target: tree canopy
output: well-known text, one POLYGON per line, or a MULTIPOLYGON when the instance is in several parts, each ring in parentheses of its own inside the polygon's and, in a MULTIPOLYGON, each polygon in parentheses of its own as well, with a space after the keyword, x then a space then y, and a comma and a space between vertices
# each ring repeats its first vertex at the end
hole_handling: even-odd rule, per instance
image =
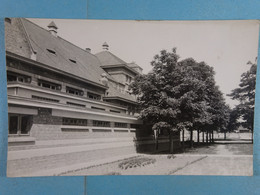
POLYGON ((233 119, 233 125, 236 124, 236 128, 238 125, 242 125, 243 127, 253 131, 254 113, 255 93, 256 77, 256 73, 257 67, 256 63, 249 62, 246 64, 250 66, 249 70, 243 73, 240 80, 239 87, 233 90, 232 91, 229 95, 232 99, 240 101, 239 102, 239 104, 234 108, 233 119), (239 119, 243 119, 241 120, 239 122, 239 119))
POLYGON ((204 62, 196 62, 194 59, 190 58, 179 61, 179 56, 176 52, 176 47, 170 53, 163 49, 159 54, 155 56, 151 64, 153 68, 148 74, 137 76, 134 83, 131 84, 131 88, 134 94, 138 95, 138 100, 140 104, 141 108, 140 118, 152 124, 154 128, 164 128, 166 127, 172 131, 176 131, 184 129, 190 130, 197 129, 204 131, 207 129, 217 129, 227 125, 228 119, 228 113, 222 93, 216 85, 213 68, 208 65, 204 62))

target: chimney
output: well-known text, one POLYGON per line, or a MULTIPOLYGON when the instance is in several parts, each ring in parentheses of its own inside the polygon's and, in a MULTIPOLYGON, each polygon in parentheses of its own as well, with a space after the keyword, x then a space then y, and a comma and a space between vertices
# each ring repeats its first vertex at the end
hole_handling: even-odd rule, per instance
POLYGON ((91 53, 91 49, 90 48, 86 48, 85 50, 90 53, 91 53))
POLYGON ((57 37, 57 30, 58 28, 54 22, 53 21, 48 25, 48 29, 51 34, 56 37, 57 37))
POLYGON ((109 46, 105 41, 102 46, 104 51, 105 51, 109 50, 109 46))

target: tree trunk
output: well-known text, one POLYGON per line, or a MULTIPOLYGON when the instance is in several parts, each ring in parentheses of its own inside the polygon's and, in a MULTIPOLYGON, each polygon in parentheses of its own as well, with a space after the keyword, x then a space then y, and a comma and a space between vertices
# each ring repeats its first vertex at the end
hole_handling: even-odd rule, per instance
POLYGON ((224 131, 224 140, 226 140, 226 131, 224 131))
POLYGON ((202 142, 204 143, 204 130, 202 133, 202 140, 203 138, 202 142))
POLYGON ((199 130, 197 130, 197 131, 197 145, 199 145, 200 140, 199 135, 200 137, 199 130))
POLYGON ((252 141, 251 141, 253 145, 253 123, 251 129, 252 135, 252 141))
POLYGON ((208 145, 208 131, 207 129, 206 136, 206 142, 208 145))
POLYGON ((173 135, 171 131, 170 133, 170 152, 172 155, 173 151, 173 135))
POLYGON ((184 152, 184 147, 185 141, 184 136, 185 130, 183 128, 182 135, 182 148, 184 152))
POLYGON ((193 130, 191 130, 190 133, 190 148, 193 148, 193 130))
POLYGON ((158 150, 158 138, 156 138, 156 150, 158 150))
POLYGON ((251 143, 253 144, 253 129, 252 132, 252 139, 251 143))
POLYGON ((212 143, 214 143, 214 131, 212 129, 212 143))

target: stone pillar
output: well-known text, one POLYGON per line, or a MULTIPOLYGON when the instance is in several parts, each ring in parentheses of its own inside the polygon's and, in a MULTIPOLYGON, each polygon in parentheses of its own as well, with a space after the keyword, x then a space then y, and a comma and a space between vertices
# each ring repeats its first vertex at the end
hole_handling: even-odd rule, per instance
POLYGON ((87 123, 87 125, 89 129, 89 132, 93 132, 92 128, 93 126, 93 120, 89 120, 88 118, 87 123))
POLYGON ((62 82, 61 87, 61 92, 66 93, 66 84, 65 86, 64 82, 62 82))

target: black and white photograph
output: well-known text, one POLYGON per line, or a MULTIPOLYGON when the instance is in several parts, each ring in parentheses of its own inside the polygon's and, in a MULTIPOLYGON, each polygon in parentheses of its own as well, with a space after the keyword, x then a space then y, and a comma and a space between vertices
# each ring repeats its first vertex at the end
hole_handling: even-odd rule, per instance
POLYGON ((32 18, 5 18, 5 40, 8 102, 8 143, 7 176, 14 177, 105 175, 206 175, 253 176, 254 111, 259 29, 259 20, 187 21, 150 21, 116 20, 42 19, 32 18))

